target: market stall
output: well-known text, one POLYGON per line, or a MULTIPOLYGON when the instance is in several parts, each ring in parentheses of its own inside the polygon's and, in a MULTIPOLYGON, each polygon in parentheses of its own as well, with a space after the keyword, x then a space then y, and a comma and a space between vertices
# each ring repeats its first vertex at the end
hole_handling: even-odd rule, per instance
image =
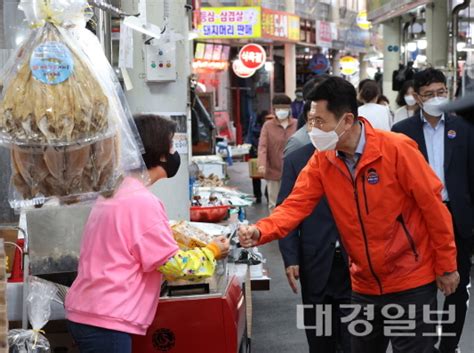
MULTIPOLYGON (((137 134, 131 113, 119 82, 96 37, 85 29, 85 0, 31 2, 22 0, 21 6, 33 30, 13 55, 5 70, 3 98, 0 109, 0 144, 10 149, 13 174, 10 188, 9 203, 21 214, 19 224, 4 226, 14 233, 10 278, 6 290, 8 305, 8 320, 21 323, 17 330, 11 332, 11 345, 20 352, 22 346, 29 347, 40 341, 46 353, 55 346, 49 343, 50 333, 40 334, 48 321, 63 321, 65 317, 63 304, 68 288, 76 277, 83 229, 91 209, 91 202, 101 196, 110 197, 124 178, 131 175, 146 183, 147 177, 141 156, 143 148, 137 134), (35 310, 27 310, 27 304, 35 303, 35 310), (36 312, 48 313, 38 319, 36 312), (27 330, 29 323, 34 330, 27 330)), ((156 332, 161 326, 172 327, 176 338, 175 353, 188 351, 183 335, 206 336, 207 329, 226 339, 219 343, 211 342, 216 352, 247 352, 248 303, 251 297, 243 291, 252 287, 251 276, 266 281, 258 255, 239 248, 235 238, 238 223, 245 221, 245 208, 252 204, 248 196, 225 186, 225 162, 217 164, 215 179, 206 174, 191 189, 189 207, 197 213, 196 221, 213 221, 221 224, 191 223, 180 219, 172 223, 196 228, 203 236, 187 235, 187 241, 204 247, 214 236, 223 235, 233 238, 232 258, 219 262, 217 272, 211 279, 192 283, 164 283, 158 296, 162 299, 152 328, 143 340, 137 339, 135 351, 140 353, 150 334, 156 345, 156 332), (187 312, 189 326, 179 323, 171 313, 187 312), (214 315, 213 327, 202 325, 203 314, 214 315), (202 218, 219 209, 219 218, 202 218), (192 205, 199 195, 200 204, 192 205)), ((226 157, 246 154, 245 148, 228 149, 226 157)), ((152 30, 146 34, 152 36, 157 34, 152 30)))

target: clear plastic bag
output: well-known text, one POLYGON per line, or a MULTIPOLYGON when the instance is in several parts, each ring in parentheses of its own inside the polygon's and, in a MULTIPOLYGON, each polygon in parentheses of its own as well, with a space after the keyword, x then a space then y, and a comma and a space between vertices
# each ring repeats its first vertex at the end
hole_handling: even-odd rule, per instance
POLYGON ((84 27, 88 16, 88 3, 83 0, 22 0, 19 6, 24 12, 33 29, 29 36, 11 58, 1 76, 4 82, 3 99, 0 108, 0 143, 11 148, 13 174, 10 191, 10 204, 15 208, 23 208, 45 203, 53 196, 67 203, 89 200, 98 194, 113 191, 123 177, 130 172, 138 173, 143 180, 147 180, 146 169, 141 156, 143 148, 121 87, 112 68, 105 57, 98 39, 84 27))
POLYGON ((51 301, 55 298, 57 291, 57 287, 51 283, 46 282, 34 277, 30 277, 28 288, 27 304, 29 320, 33 330, 13 329, 8 332, 9 353, 50 353, 51 351, 49 342, 46 337, 42 334, 42 329, 49 320, 51 313, 51 301))

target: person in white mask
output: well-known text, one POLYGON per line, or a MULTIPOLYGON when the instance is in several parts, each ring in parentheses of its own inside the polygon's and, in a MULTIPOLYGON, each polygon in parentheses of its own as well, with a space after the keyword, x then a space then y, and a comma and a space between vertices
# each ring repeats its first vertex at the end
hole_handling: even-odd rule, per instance
POLYGON ((275 208, 281 180, 283 164, 283 151, 290 137, 296 132, 297 122, 291 115, 291 99, 287 96, 283 94, 276 94, 272 101, 274 112, 274 118, 269 120, 263 125, 260 137, 258 151, 258 159, 257 163, 259 172, 264 175, 267 184, 268 196, 268 206, 270 213, 275 208))
POLYGON ((417 111, 418 111, 419 107, 414 95, 415 91, 414 90, 414 80, 407 80, 403 85, 397 96, 396 103, 401 107, 396 110, 394 117, 394 124, 404 119, 414 116, 417 111))
MULTIPOLYGON (((260 220, 254 225, 241 225, 238 232, 241 246, 246 248, 267 243, 286 236, 311 214, 320 200, 326 198, 338 230, 341 243, 348 254, 352 288, 351 302, 361 310, 354 310, 351 325, 356 325, 359 320, 370 322, 370 330, 361 335, 358 329, 351 330, 351 353, 386 353, 387 339, 391 341, 393 353, 433 353, 434 337, 423 333, 437 331, 433 321, 425 320, 424 309, 436 310, 437 286, 446 295, 453 294, 459 282, 456 260, 456 252, 451 215, 441 199, 442 184, 423 157, 414 141, 406 136, 374 128, 365 118, 358 117, 356 91, 351 83, 339 77, 331 76, 318 85, 307 98, 315 103, 314 120, 310 138, 318 150, 300 172, 291 192, 269 217, 260 220), (413 325, 406 330, 387 333, 390 326, 383 318, 388 307, 403 308, 398 319, 413 321, 413 325)), ((332 312, 342 307, 332 306, 332 312)), ((313 251, 315 257, 321 249, 313 251)))
POLYGON ((440 337, 439 353, 450 353, 459 352, 458 347, 468 309, 471 260, 471 251, 473 244, 472 230, 474 226, 474 160, 474 128, 459 117, 442 112, 443 106, 449 101, 445 75, 439 70, 429 68, 414 74, 414 96, 422 110, 410 119, 403 120, 393 126, 392 131, 402 133, 413 139, 418 145, 419 149, 443 185, 441 196, 452 216, 457 252, 457 261, 460 278, 460 284, 456 291, 445 299, 443 310, 446 312, 450 306, 454 306, 455 321, 451 323, 443 322, 442 327, 443 333, 451 333, 440 337))

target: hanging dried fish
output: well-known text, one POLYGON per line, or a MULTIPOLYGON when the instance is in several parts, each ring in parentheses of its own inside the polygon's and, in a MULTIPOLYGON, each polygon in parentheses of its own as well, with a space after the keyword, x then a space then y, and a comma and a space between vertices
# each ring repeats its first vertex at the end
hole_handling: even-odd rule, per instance
POLYGON ((6 88, 2 108, 3 115, 0 121, 0 130, 9 135, 13 143, 26 144, 40 144, 65 145, 78 142, 96 140, 108 132, 109 124, 107 115, 109 102, 101 86, 80 57, 66 44, 59 31, 53 24, 47 23, 43 28, 29 60, 25 60, 16 74, 6 88))
POLYGON ((82 146, 63 146, 59 147, 49 146, 44 148, 30 147, 16 147, 12 149, 12 182, 25 199, 41 196, 47 197, 54 196, 60 197, 107 190, 114 187, 117 178, 116 171, 119 165, 119 141, 117 137, 112 137, 82 146))

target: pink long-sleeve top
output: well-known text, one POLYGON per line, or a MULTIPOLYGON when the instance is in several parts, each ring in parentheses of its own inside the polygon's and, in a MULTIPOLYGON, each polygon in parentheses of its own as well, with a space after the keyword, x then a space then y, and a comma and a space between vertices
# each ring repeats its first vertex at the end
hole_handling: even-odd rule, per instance
POLYGON ((140 181, 127 176, 113 198, 100 198, 93 208, 84 230, 81 248, 78 275, 67 295, 65 304, 67 319, 75 322, 135 334, 144 335, 154 316, 158 305, 162 274, 157 270, 179 251, 177 244, 173 237, 163 205, 140 181))
POLYGON ((290 117, 288 126, 285 129, 276 118, 266 121, 263 126, 260 137, 258 149, 258 166, 265 166, 265 171, 264 178, 267 180, 272 180, 276 181, 281 180, 283 164, 283 152, 289 138, 296 132, 297 124, 297 120, 290 117))

